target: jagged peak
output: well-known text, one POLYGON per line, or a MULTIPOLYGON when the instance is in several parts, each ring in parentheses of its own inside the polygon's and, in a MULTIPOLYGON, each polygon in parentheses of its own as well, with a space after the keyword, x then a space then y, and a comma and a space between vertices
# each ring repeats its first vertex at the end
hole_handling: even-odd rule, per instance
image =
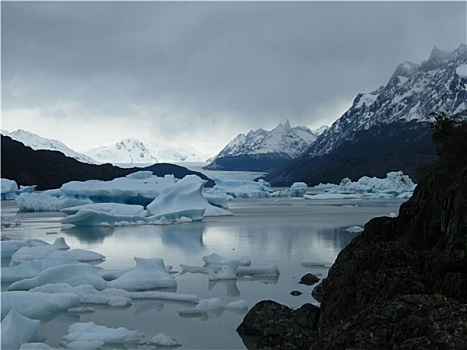
POLYGON ((455 59, 459 56, 464 58, 467 52, 467 48, 466 44, 461 44, 458 48, 454 50, 442 50, 435 46, 432 51, 428 60, 422 64, 421 68, 425 71, 429 71, 430 70, 435 69, 440 66, 444 62, 450 60, 455 59))

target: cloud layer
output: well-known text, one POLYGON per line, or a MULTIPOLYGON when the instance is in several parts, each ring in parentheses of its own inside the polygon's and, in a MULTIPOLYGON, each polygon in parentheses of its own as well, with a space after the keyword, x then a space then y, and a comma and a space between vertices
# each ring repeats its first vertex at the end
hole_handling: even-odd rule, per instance
POLYGON ((151 137, 160 142, 183 142, 226 143, 237 134, 261 127, 268 129, 287 119, 294 125, 316 126, 334 121, 348 108, 357 93, 371 91, 385 84, 398 64, 407 60, 418 62, 427 59, 434 45, 450 51, 466 40, 466 2, 27 2, 2 2, 2 102, 4 128, 24 128, 47 137, 59 138, 67 144, 81 149, 124 137, 137 136, 151 137))

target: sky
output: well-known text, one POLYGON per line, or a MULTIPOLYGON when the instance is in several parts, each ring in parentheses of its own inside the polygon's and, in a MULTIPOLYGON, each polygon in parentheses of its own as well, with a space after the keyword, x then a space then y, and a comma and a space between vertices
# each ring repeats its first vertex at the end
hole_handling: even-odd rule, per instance
POLYGON ((166 145, 186 144, 213 156, 238 134, 259 128, 270 130, 287 119, 292 126, 306 126, 312 129, 331 124, 347 110, 358 93, 370 92, 387 83, 398 64, 408 61, 418 63, 427 60, 434 46, 442 50, 453 50, 466 41, 466 1, 406 1, 383 2, 288 1, 128 2, 119 1, 49 2, 1 1, 1 52, 2 128, 11 131, 21 128, 45 137, 59 140, 78 151, 111 144, 128 137, 144 138, 166 145))

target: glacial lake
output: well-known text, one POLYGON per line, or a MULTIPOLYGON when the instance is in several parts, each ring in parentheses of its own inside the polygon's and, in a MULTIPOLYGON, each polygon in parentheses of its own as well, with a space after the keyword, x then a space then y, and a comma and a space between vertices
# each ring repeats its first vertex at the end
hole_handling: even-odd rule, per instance
MULTIPOLYGON (((10 220, 20 220, 21 226, 2 229, 2 239, 41 239, 51 243, 58 237, 64 237, 70 247, 93 250, 106 256, 106 260, 97 266, 107 269, 134 267, 134 257, 151 258, 163 258, 166 265, 172 265, 177 283, 176 293, 197 295, 199 299, 218 297, 226 304, 239 300, 246 300, 251 308, 259 301, 269 299, 296 308, 305 303, 317 303, 311 296, 312 287, 297 283, 303 275, 310 272, 321 278, 326 277, 330 265, 339 253, 358 233, 348 231, 349 226, 362 226, 373 217, 396 215, 403 200, 398 199, 380 200, 311 200, 300 198, 277 198, 239 199, 228 202, 233 216, 206 218, 201 222, 172 225, 89 228, 78 228, 61 224, 60 219, 64 214, 51 212, 33 213, 20 213, 13 201, 2 201, 2 215, 10 220), (236 280, 209 282, 207 274, 181 273, 180 264, 199 266, 204 266, 203 257, 214 253, 229 258, 249 257, 254 267, 276 264, 281 272, 278 278, 240 278, 236 280), (301 266, 303 260, 322 262, 328 266, 301 266), (300 291, 302 295, 292 296, 291 291, 300 291)), ((74 314, 62 313, 42 322, 42 330, 47 339, 45 343, 50 346, 60 348, 60 338, 66 334, 69 326, 77 322, 91 322, 113 328, 122 327, 143 332, 147 335, 142 341, 148 341, 159 331, 181 342, 180 349, 246 349, 249 341, 240 337, 236 331, 246 312, 227 310, 209 317, 180 317, 177 309, 193 306, 182 302, 155 300, 136 300, 128 307, 117 307, 90 305, 96 311, 92 313, 74 314)), ((140 345, 137 349, 156 349, 156 346, 140 345)), ((111 345, 111 349, 126 347, 111 345)), ((10 262, 2 260, 2 267, 10 262)), ((2 291, 9 286, 2 284, 2 291)))

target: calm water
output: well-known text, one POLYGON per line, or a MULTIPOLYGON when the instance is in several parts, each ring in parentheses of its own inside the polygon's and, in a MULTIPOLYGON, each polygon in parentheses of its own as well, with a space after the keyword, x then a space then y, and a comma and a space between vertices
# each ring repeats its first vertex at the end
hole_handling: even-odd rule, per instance
MULTIPOLYGON (((14 202, 2 202, 2 215, 12 219, 21 220, 21 226, 2 229, 2 236, 14 239, 25 239, 38 238, 52 243, 56 237, 63 236, 71 247, 89 249, 105 255, 107 260, 98 266, 105 268, 123 268, 135 266, 133 257, 163 258, 166 265, 173 265, 178 286, 176 292, 197 295, 200 299, 218 297, 226 304, 240 299, 248 301, 250 308, 260 300, 271 299, 292 307, 298 307, 307 302, 316 303, 311 296, 312 287, 297 283, 303 275, 310 272, 323 278, 327 275, 328 267, 304 267, 299 264, 304 259, 332 263, 341 249, 357 234, 346 231, 349 226, 362 226, 373 217, 397 214, 401 200, 372 201, 368 200, 307 200, 300 198, 268 198, 263 199, 237 199, 229 203, 234 216, 226 217, 206 218, 203 222, 163 226, 140 226, 109 228, 76 228, 60 224, 61 213, 18 213, 14 202), (189 273, 181 274, 180 264, 199 266, 204 264, 202 257, 215 253, 229 258, 250 257, 253 266, 278 265, 280 272, 279 278, 265 279, 240 278, 235 281, 209 282, 206 275, 189 273), (289 293, 295 290, 302 292, 301 296, 293 296, 289 293)), ((146 333, 144 341, 149 341, 157 332, 162 332, 178 340, 184 349, 245 349, 245 343, 235 331, 245 314, 226 310, 216 317, 204 318, 184 318, 179 316, 177 310, 188 306, 179 302, 168 302, 157 300, 144 300, 123 308, 95 306, 96 312, 79 315, 60 314, 49 320, 43 320, 43 331, 48 339, 44 342, 51 346, 59 347, 61 337, 65 335, 69 326, 74 323, 92 321, 97 324, 112 327, 124 327, 146 333)), ((140 349, 155 348, 141 345, 140 349)), ((9 261, 1 261, 4 267, 9 261)))

